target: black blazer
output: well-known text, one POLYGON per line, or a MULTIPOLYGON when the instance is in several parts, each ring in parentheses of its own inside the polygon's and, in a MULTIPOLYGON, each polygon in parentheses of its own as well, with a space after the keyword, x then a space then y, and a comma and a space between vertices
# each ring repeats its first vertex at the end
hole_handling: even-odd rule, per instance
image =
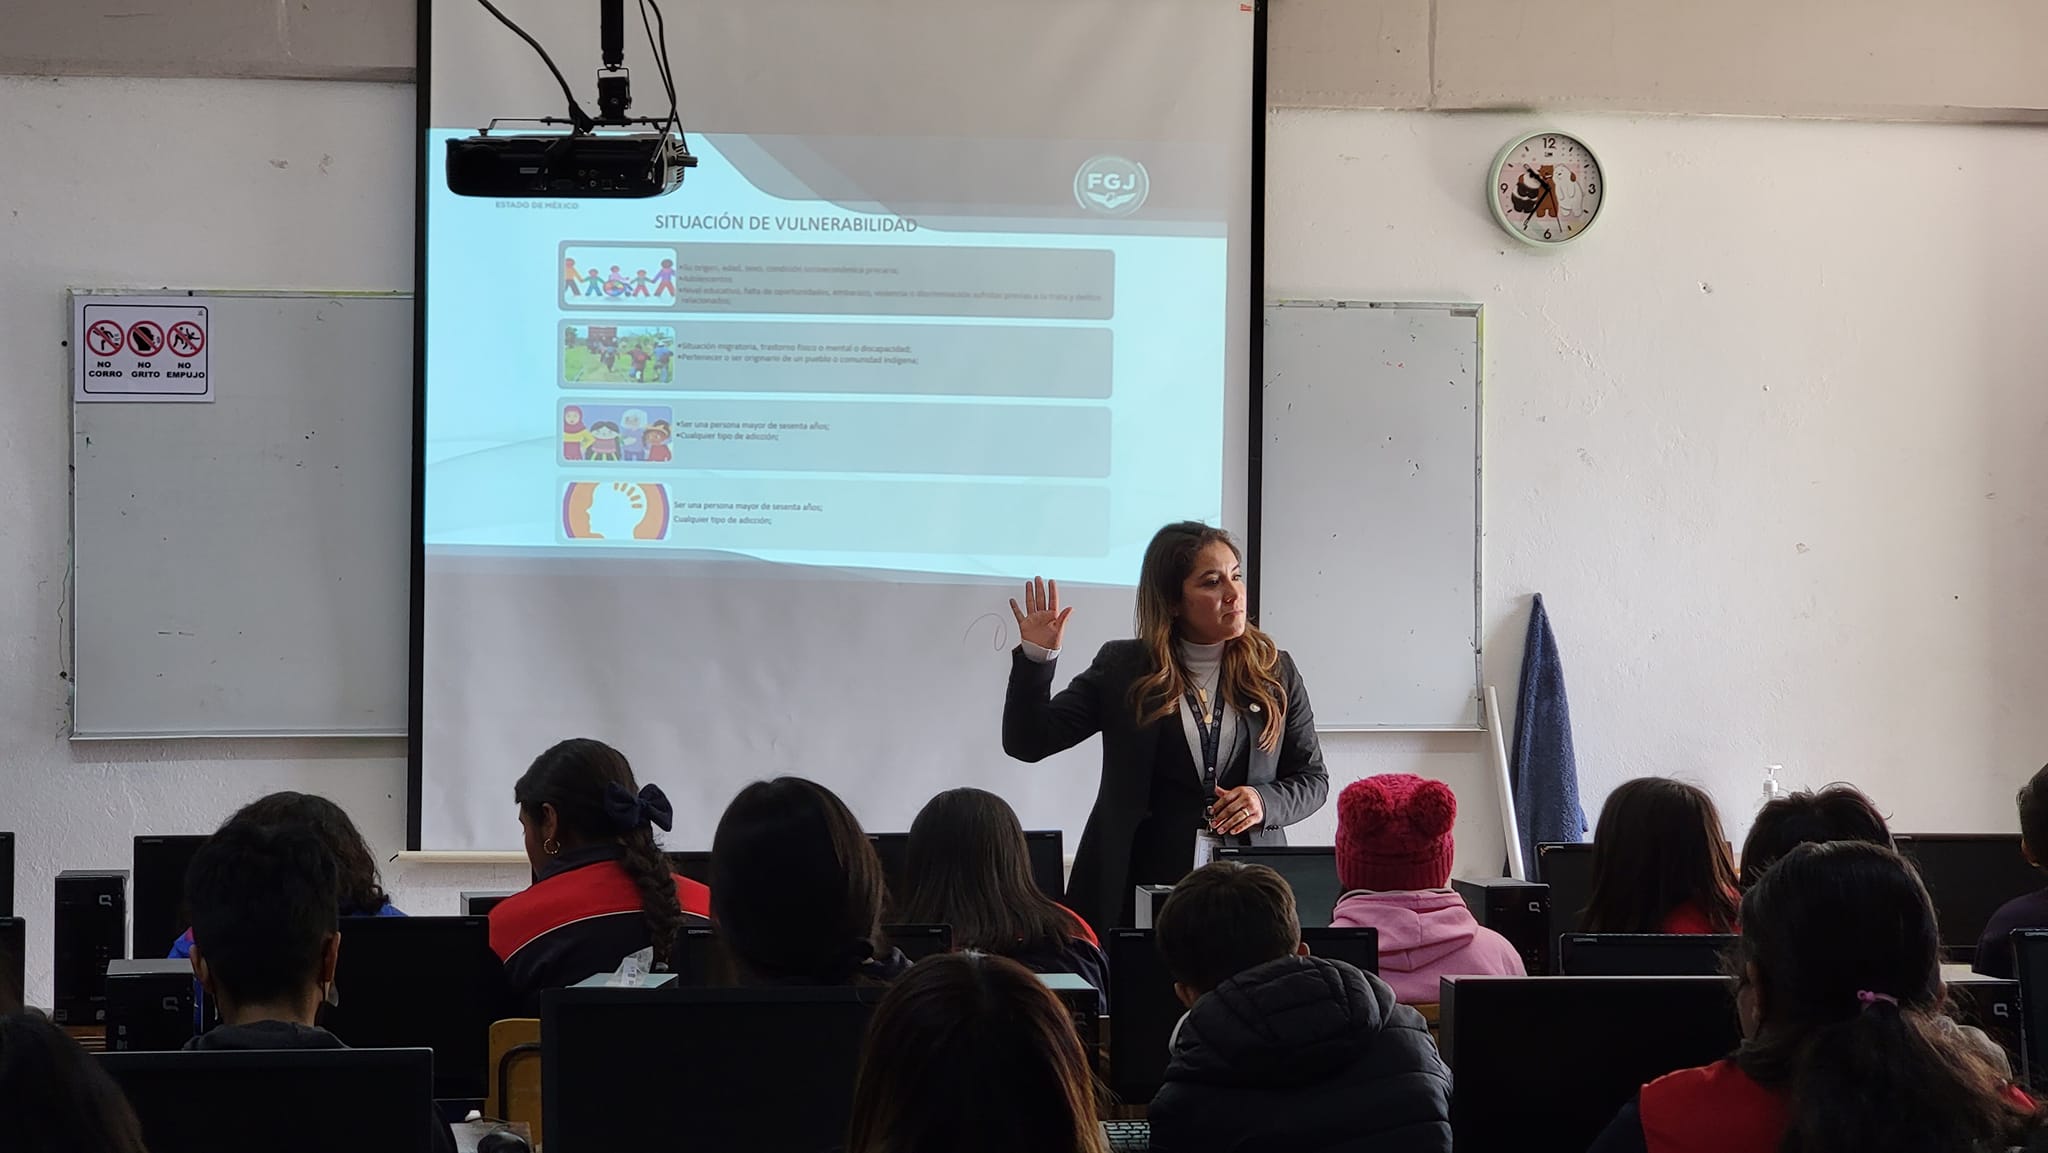
MULTIPOLYGON (((1113 926, 1124 902, 1132 839, 1152 807, 1151 790, 1159 724, 1181 724, 1176 715, 1140 727, 1130 696, 1133 684, 1150 671, 1148 650, 1136 639, 1105 643, 1090 667, 1076 676, 1056 697, 1051 694, 1056 662, 1035 662, 1015 648, 1003 715, 1002 742, 1008 755, 1033 764, 1101 732, 1103 739, 1103 770, 1096 800, 1076 852, 1065 903, 1101 931, 1113 926)), ((1259 712, 1248 713, 1250 755, 1243 780, 1227 770, 1221 782, 1226 788, 1249 784, 1261 792, 1265 823, 1245 840, 1254 845, 1285 845, 1284 827, 1315 813, 1326 801, 1328 782, 1307 693, 1292 659, 1283 651, 1277 668, 1287 700, 1286 729, 1275 752, 1257 745, 1269 717, 1259 712)))

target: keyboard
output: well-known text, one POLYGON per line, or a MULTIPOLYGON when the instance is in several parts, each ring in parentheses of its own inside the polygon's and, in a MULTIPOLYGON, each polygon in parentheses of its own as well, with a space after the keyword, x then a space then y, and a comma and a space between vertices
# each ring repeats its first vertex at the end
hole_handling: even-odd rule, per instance
POLYGON ((1149 1153, 1150 1147, 1149 1121, 1102 1121, 1101 1126, 1110 1153, 1149 1153))

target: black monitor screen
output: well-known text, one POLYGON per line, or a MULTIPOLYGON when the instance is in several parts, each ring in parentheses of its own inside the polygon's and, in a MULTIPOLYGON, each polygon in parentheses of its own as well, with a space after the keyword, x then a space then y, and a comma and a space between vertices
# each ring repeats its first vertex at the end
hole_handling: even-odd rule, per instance
POLYGON ((600 1153, 678 1148, 776 1153, 814 1153, 843 1144, 866 1024, 885 990, 877 986, 824 989, 571 989, 551 991, 543 996, 543 1109, 549 1153, 600 1153))
POLYGON ((710 870, 711 854, 710 850, 676 850, 666 852, 671 868, 675 873, 707 885, 710 881, 710 870))
POLYGON ((195 854, 208 838, 203 835, 152 835, 134 837, 133 860, 132 956, 139 960, 165 958, 190 924, 184 894, 186 873, 195 854))
POLYGON ((2024 860, 2018 834, 1955 835, 1902 834, 1894 838, 1900 851, 1914 862, 1934 902, 1937 912, 1942 942, 1952 960, 1973 961, 1976 945, 1993 913, 2008 900, 2042 889, 2048 880, 2024 860))
POLYGON ((1592 845, 1583 843, 1543 843, 1536 846, 1537 860, 1536 880, 1549 886, 1551 895, 1551 925, 1546 950, 1554 965, 1558 959, 1558 939, 1562 934, 1578 932, 1582 915, 1590 901, 1592 882, 1592 845))
MULTIPOLYGON (((1173 978, 1157 949, 1152 929, 1113 929, 1105 942, 1111 967, 1111 1014, 1110 1087, 1125 1104, 1140 1104, 1150 1100, 1163 1081, 1172 1031, 1185 1011, 1173 989, 1173 978)), ((1375 928, 1303 928, 1303 937, 1312 955, 1341 960, 1367 972, 1378 972, 1378 940, 1375 928)))
POLYGON ((26 922, 22 918, 0 917, 0 1006, 19 1006, 25 1002, 25 970, 26 922))
POLYGON ((1219 850, 1217 855, 1247 864, 1261 864, 1272 868, 1287 880, 1295 895, 1299 921, 1304 928, 1328 926, 1336 903, 1344 891, 1335 870, 1334 848, 1324 846, 1252 847, 1229 846, 1219 850))
POLYGON ((1738 939, 1732 935, 1594 934, 1567 933, 1561 939, 1562 974, 1576 976, 1723 976, 1725 955, 1738 939))
POLYGON ((424 1050, 343 1049, 310 1051, 239 1051, 100 1054, 99 1061, 123 1090, 141 1122, 145 1144, 152 1153, 220 1153, 227 1150, 289 1150, 293 1153, 359 1153, 366 1150, 425 1153, 433 1148, 430 1125, 439 1124, 431 1094, 433 1054, 424 1050))
POLYGON ((448 1099, 478 1099, 488 1095, 490 1023, 506 1013, 503 968, 489 944, 489 921, 482 917, 344 917, 335 986, 336 1003, 323 1011, 322 1022, 350 1046, 360 1048, 430 1047, 436 1055, 436 1097, 448 1099))
POLYGON ((1514 1150, 1518 1153, 1583 1153, 1644 1084, 1675 1070, 1708 1064, 1730 1054, 1741 1040, 1729 980, 1710 977, 1562 977, 1445 978, 1440 1040, 1454 1077, 1452 1120, 1454 1145, 1461 1150, 1514 1150))
POLYGON ((886 944, 902 951, 907 959, 913 963, 927 957, 952 951, 953 937, 951 926, 942 924, 897 924, 882 926, 882 934, 886 944))

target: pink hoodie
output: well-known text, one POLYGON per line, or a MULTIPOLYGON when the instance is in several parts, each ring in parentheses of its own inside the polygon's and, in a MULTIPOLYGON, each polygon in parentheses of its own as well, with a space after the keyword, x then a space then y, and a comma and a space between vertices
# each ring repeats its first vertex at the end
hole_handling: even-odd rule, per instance
POLYGON ((1452 890, 1352 891, 1341 896, 1332 915, 1331 925, 1377 928, 1379 936, 1379 976, 1391 986, 1398 1000, 1407 1004, 1436 1003, 1440 996, 1439 978, 1446 975, 1526 975, 1523 963, 1515 948, 1500 934, 1477 924, 1463 900, 1452 890))

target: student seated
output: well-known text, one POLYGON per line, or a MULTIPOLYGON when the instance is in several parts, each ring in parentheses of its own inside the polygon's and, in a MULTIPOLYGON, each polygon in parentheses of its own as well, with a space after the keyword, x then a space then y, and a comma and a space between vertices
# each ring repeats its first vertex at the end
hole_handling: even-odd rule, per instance
MULTIPOLYGON (((301 826, 232 822, 215 833, 194 855, 186 880, 192 924, 191 964, 209 999, 219 1008, 222 1024, 185 1045, 192 1050, 286 1050, 347 1048, 337 1037, 314 1023, 333 983, 340 944, 338 870, 316 834, 301 826)), ((436 1148, 452 1153, 455 1147, 448 1125, 435 1115, 427 1119, 436 1148)))
POLYGON ((1378 930, 1379 975, 1405 1004, 1438 1002, 1441 977, 1448 975, 1526 975, 1518 951, 1499 933, 1479 925, 1461 897, 1447 888, 1454 859, 1455 795, 1446 784, 1406 774, 1388 774, 1355 781, 1340 792, 1335 854, 1338 877, 1344 889, 1330 920, 1333 926, 1371 927, 1378 930))
POLYGON ((900 951, 878 944, 887 883, 873 846, 843 802, 827 788, 803 778, 784 777, 750 784, 738 794, 722 816, 715 833, 711 866, 711 916, 744 984, 820 986, 891 980, 908 966, 900 951))
POLYGON ((1672 779, 1651 777, 1627 781, 1609 795, 1595 829, 1591 889, 1579 932, 1618 934, 1723 934, 1735 931, 1738 896, 1736 874, 1717 809, 1705 791, 1672 779))
MULTIPOLYGON (((374 855, 345 810, 326 797, 283 790, 246 804, 223 824, 242 822, 263 825, 293 824, 307 828, 317 836, 340 872, 340 916, 405 916, 384 893, 374 855)), ((192 936, 189 929, 173 945, 170 958, 189 958, 192 936)))
POLYGON ((1377 1153, 1449 1153, 1451 1078, 1418 1011, 1399 1003, 1388 984, 1343 962, 1309 956, 1302 940, 1292 891, 1281 875, 1266 867, 1219 860, 1196 871, 1178 885, 1158 915, 1156 942, 1187 1012, 1173 1034, 1164 1083, 1149 1106, 1152 1148, 1160 1152, 1268 1149, 1301 1153, 1369 1149, 1377 1153))
POLYGON ((1849 783, 1834 783, 1816 791, 1798 791, 1768 802, 1759 810, 1743 846, 1740 864, 1741 887, 1745 890, 1754 885, 1765 870, 1799 844, 1851 840, 1893 847, 1892 837, 1885 819, 1868 797, 1849 783))
POLYGON ((1063 1006, 1033 974, 1008 959, 970 951, 927 958, 897 981, 879 1005, 867 1035, 851 1115, 846 1153, 1104 1153, 1090 1062, 1063 1006))
POLYGON ((2005 1080, 1983 1049, 1942 1014, 1945 996, 1937 922, 1929 897, 1912 868, 1892 850, 1858 841, 1797 846, 1764 874, 1742 901, 1736 1002, 1745 1040, 1733 1057, 1705 1067, 1679 1071, 1645 1085, 1593 1147, 1593 1153, 1778 1153, 1911 1153, 1993 1151, 2023 1142, 2034 1103, 2005 1080))
MULTIPOLYGON (((2015 930, 2048 928, 2048 887, 2007 901, 1989 919, 1977 947, 1973 967, 1977 972, 2003 979, 2013 979, 2016 973, 2011 935, 2015 930)), ((2029 780, 2016 796, 2021 834, 2021 848, 2029 864, 2040 870, 2048 858, 2048 803, 2048 766, 2044 766, 2029 780)))
POLYGON ((501 901, 489 913, 492 948, 504 962, 510 995, 536 1016, 539 992, 614 971, 624 958, 651 947, 655 967, 666 966, 679 933, 689 919, 708 916, 709 896, 702 883, 674 874, 652 831, 672 828, 672 809, 658 786, 638 787, 625 755, 597 740, 573 739, 556 744, 538 757, 514 785, 525 849, 535 880, 530 887, 501 901))
POLYGON ((146 1153, 140 1125, 121 1089, 75 1041, 38 1013, 17 1011, 0 1014, 0 1136, 9 1153, 146 1153))
MULTIPOLYGON (((906 853, 907 895, 895 917, 906 924, 950 924, 955 947, 1009 957, 1036 973, 1068 973, 1080 976, 1101 992, 1108 989, 1108 964, 1093 930, 1078 916, 1042 893, 1032 878, 1026 837, 1012 808, 1001 797, 981 789, 961 788, 942 792, 928 802, 912 824, 906 853)), ((1101 1012, 1107 1013, 1106 997, 1099 1002, 1101 1012)))

